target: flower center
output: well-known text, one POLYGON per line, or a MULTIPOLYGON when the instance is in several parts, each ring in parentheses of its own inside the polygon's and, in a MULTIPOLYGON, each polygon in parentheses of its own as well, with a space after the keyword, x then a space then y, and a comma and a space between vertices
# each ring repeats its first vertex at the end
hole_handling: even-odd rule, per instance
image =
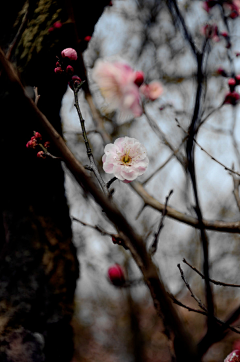
POLYGON ((122 162, 125 164, 129 164, 131 161, 131 157, 129 156, 130 150, 122 157, 122 162))

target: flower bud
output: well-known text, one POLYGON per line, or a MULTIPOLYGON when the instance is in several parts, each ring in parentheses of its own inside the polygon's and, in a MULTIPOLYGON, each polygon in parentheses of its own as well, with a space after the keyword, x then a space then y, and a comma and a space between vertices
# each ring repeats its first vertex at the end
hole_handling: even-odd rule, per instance
POLYGON ((75 50, 71 48, 67 48, 65 49, 61 52, 62 59, 63 58, 68 58, 70 60, 77 60, 77 54, 76 50, 75 50))
POLYGON ((226 104, 236 105, 238 102, 240 98, 240 94, 234 91, 235 92, 230 92, 226 94, 224 102, 226 104))
POLYGON ((42 135, 38 132, 34 132, 34 135, 35 139, 42 140, 42 135))
POLYGON ((80 77, 75 75, 73 76, 72 77, 69 83, 68 83, 71 89, 73 89, 73 85, 76 86, 82 82, 80 77))
POLYGON ((34 139, 31 139, 31 140, 27 142, 26 147, 29 148, 33 148, 33 149, 37 146, 37 142, 35 138, 31 137, 34 139))
POLYGON ((43 151, 39 151, 37 154, 38 159, 39 158, 41 158, 45 159, 46 157, 45 153, 43 151))
POLYGON ((218 74, 223 76, 226 77, 227 75, 227 74, 223 68, 221 67, 220 66, 217 70, 217 72, 218 74))
POLYGON ((48 30, 49 33, 53 31, 54 31, 54 27, 50 27, 48 30))
POLYGON ((56 67, 61 67, 61 65, 59 61, 56 62, 56 67))
POLYGON ((54 23, 53 26, 55 29, 58 29, 62 27, 62 23, 59 21, 58 21, 54 23))
POLYGON ((234 90, 236 84, 236 80, 234 78, 230 78, 228 81, 228 84, 231 91, 235 91, 234 90))
POLYGON ((61 74, 63 71, 61 67, 56 67, 54 70, 55 73, 57 74, 61 74))
POLYGON ((134 83, 139 87, 143 84, 144 80, 144 73, 141 71, 137 71, 135 74, 135 76, 134 83))
POLYGON ((113 285, 118 286, 123 286, 125 283, 125 278, 123 270, 121 266, 117 264, 114 265, 110 267, 109 267, 108 271, 108 275, 109 279, 113 285))
POLYGON ((50 142, 48 141, 47 140, 44 144, 45 149, 46 148, 49 148, 50 146, 50 142))
POLYGON ((237 85, 239 85, 240 83, 240 74, 239 74, 235 76, 236 84, 237 85))
POLYGON ((69 64, 66 68, 66 73, 70 75, 72 75, 74 72, 74 68, 70 65, 69 64))
POLYGON ((83 39, 87 42, 89 42, 90 41, 92 37, 91 36, 87 36, 83 39))
POLYGON ((240 362, 240 350, 235 350, 233 351, 228 355, 224 361, 225 362, 240 362))
POLYGON ((229 34, 227 32, 223 32, 219 34, 221 35, 225 38, 229 37, 229 34))

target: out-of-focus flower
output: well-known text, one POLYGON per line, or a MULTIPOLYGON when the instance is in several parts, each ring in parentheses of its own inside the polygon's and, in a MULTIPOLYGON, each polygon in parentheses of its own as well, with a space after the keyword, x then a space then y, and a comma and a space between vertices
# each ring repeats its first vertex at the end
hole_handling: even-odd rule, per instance
POLYGON ((47 140, 44 144, 45 149, 46 148, 49 148, 50 146, 50 142, 48 141, 47 140))
POLYGON ((68 48, 64 49, 61 53, 62 58, 67 58, 74 61, 75 60, 77 60, 77 54, 76 50, 75 50, 72 48, 68 48))
POLYGON ((140 88, 140 92, 148 99, 152 101, 153 101, 159 98, 159 97, 163 92, 163 88, 161 84, 157 81, 152 81, 151 83, 147 84, 143 84, 140 88))
POLYGON ((139 89, 134 82, 135 78, 135 71, 127 64, 123 62, 118 61, 112 62, 102 60, 98 60, 94 68, 92 73, 93 79, 97 84, 103 96, 108 104, 109 111, 118 110, 122 112, 126 118, 130 115, 137 117, 142 116, 142 108, 140 104, 140 98, 139 89))
POLYGON ((236 350, 232 351, 225 359, 224 362, 240 362, 240 350, 236 350))
POLYGON ((229 17, 233 19, 237 18, 240 14, 240 0, 234 0, 230 1, 229 3, 229 1, 224 4, 229 8, 230 8, 230 12, 231 10, 229 17))
POLYGON ((103 168, 106 173, 112 173, 120 180, 126 182, 130 182, 132 181, 145 172, 149 163, 145 147, 137 140, 134 138, 122 137, 115 140, 114 144, 110 144, 106 145, 104 150, 104 154, 102 158, 103 164, 103 168))
POLYGON ((228 92, 225 97, 224 103, 227 104, 236 105, 240 99, 240 94, 238 92, 234 91, 232 92, 228 92))
POLYGON ((125 278, 123 270, 121 266, 117 264, 113 265, 114 266, 109 267, 108 271, 108 275, 110 280, 113 285, 118 286, 123 286, 125 283, 125 278))

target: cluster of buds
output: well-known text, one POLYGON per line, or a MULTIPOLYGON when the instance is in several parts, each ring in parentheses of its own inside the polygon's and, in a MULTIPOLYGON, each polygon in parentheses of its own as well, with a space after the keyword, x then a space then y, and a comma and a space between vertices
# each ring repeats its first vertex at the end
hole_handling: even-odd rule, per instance
POLYGON ((48 154, 47 150, 50 146, 50 142, 48 141, 45 142, 44 145, 41 143, 42 139, 42 135, 38 132, 35 132, 34 130, 34 136, 32 136, 30 140, 27 142, 26 147, 29 148, 35 149, 36 147, 40 147, 42 150, 38 152, 37 153, 37 157, 40 158, 46 158, 47 152, 48 154))
POLYGON ((218 42, 220 41, 218 28, 216 24, 206 24, 201 30, 202 34, 207 38, 211 39, 216 42, 218 42))
POLYGON ((232 19, 233 19, 237 18, 240 14, 240 1, 238 0, 228 0, 224 1, 216 0, 207 0, 203 2, 202 6, 205 11, 209 13, 212 8, 217 4, 224 5, 224 7, 228 10, 229 10, 228 16, 232 19))
POLYGON ((239 93, 235 91, 235 87, 239 85, 240 85, 240 73, 238 76, 237 74, 234 78, 230 78, 228 81, 229 90, 231 90, 226 94, 224 102, 226 104, 236 105, 239 101, 240 99, 240 95, 239 93))
POLYGON ((128 248, 125 243, 124 240, 117 235, 113 236, 112 235, 112 240, 113 244, 117 244, 124 247, 124 249, 128 250, 128 248))
POLYGON ((62 23, 59 21, 58 21, 54 23, 53 26, 48 29, 48 31, 49 33, 55 31, 53 30, 60 29, 62 27, 62 23))
POLYGON ((119 264, 112 265, 114 266, 109 267, 108 272, 108 276, 111 283, 115 286, 120 287, 124 286, 126 282, 124 272, 122 268, 119 264))
POLYGON ((75 61, 77 60, 77 51, 71 48, 65 48, 61 53, 61 58, 57 57, 56 67, 53 71, 57 74, 61 74, 65 73, 67 75, 68 79, 68 83, 71 88, 72 89, 78 85, 79 85, 83 82, 82 81, 79 76, 75 75, 74 74, 75 71, 73 66, 75 61))

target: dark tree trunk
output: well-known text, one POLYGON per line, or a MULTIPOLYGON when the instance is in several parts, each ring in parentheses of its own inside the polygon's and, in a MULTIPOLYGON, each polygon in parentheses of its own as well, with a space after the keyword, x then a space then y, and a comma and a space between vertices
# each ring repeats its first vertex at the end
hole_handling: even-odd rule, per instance
MULTIPOLYGON (((33 115, 25 108, 22 100, 13 96, 13 85, 8 80, 0 67, 1 78, 0 89, 2 182, 0 192, 1 202, 0 281, 0 360, 11 362, 19 361, 30 362, 36 361, 63 362, 71 361, 73 353, 73 342, 71 324, 76 283, 79 273, 76 249, 72 243, 71 223, 64 188, 64 174, 59 160, 37 158, 36 155, 39 150, 27 149, 26 144, 36 130, 42 134, 44 141, 48 141, 43 131, 36 122, 33 115)), ((13 58, 18 66, 24 85, 38 86, 40 96, 39 107, 59 132, 61 128, 59 113, 62 97, 66 89, 66 82, 54 74, 55 58, 64 47, 74 47, 77 43, 73 24, 67 24, 49 35, 46 31, 48 24, 34 22, 39 15, 39 7, 29 20, 28 27, 23 35, 23 39, 32 39, 32 43, 20 42, 13 58), (39 33, 31 38, 37 23, 39 33), (40 37, 40 51, 35 44, 39 44, 40 37)), ((98 1, 94 12, 94 2, 91 2, 91 13, 86 13, 86 2, 80 1, 78 5, 78 16, 82 22, 78 29, 82 36, 92 33, 95 22, 101 14, 106 1, 98 1), (87 29, 83 20, 89 19, 87 29)), ((1 5, 1 45, 5 50, 13 37, 14 32, 10 33, 18 12, 9 10, 15 5, 9 1, 1 5)), ((67 20, 65 3, 45 1, 49 20, 59 6, 63 22, 67 20)), ((44 1, 31 1, 31 6, 43 5, 44 1)), ((50 151, 55 154, 54 148, 50 151)))

